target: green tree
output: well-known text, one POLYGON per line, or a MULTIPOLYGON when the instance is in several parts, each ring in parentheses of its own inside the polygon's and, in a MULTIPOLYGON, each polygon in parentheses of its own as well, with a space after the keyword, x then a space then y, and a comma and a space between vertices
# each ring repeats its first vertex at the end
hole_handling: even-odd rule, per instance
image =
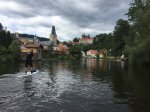
POLYGON ((105 49, 110 49, 112 45, 111 42, 112 44, 112 37, 113 37, 111 33, 107 34, 105 33, 101 33, 103 34, 96 35, 96 37, 94 37, 94 41, 92 46, 94 50, 95 49, 98 49, 96 50, 101 49, 107 48, 105 49))
POLYGON ((137 15, 137 13, 142 10, 142 11, 146 12, 144 11, 147 11, 147 9, 150 9, 149 5, 150 7, 150 1, 148 0, 134 0, 133 3, 130 3, 130 7, 127 14, 125 15, 128 15, 128 19, 133 22, 137 20, 138 13, 137 15))
POLYGON ((4 46, 0 45, 0 55, 2 55, 6 54, 7 50, 4 46))
POLYGON ((119 56, 123 54, 124 54, 124 53, 126 42, 127 39, 130 31, 130 26, 127 20, 124 20, 120 19, 116 22, 116 26, 115 26, 113 34, 114 34, 113 37, 114 35, 112 43, 112 52, 115 56, 119 56))
POLYGON ((67 45, 67 42, 65 41, 62 43, 65 45, 67 45))
POLYGON ((5 46, 5 42, 7 42, 5 40, 6 36, 6 32, 5 31, 1 31, 0 34, 0 45, 5 46))
POLYGON ((0 30, 4 29, 3 28, 2 24, 0 22, 0 30))
POLYGON ((61 41, 57 40, 57 44, 61 43, 59 42, 61 41))
POLYGON ((70 54, 73 55, 79 55, 80 57, 81 53, 82 49, 81 50, 81 45, 73 45, 75 46, 71 46, 70 49, 70 54))
POLYGON ((126 47, 126 49, 129 54, 129 56, 130 62, 135 63, 147 65, 150 65, 150 58, 149 60, 150 54, 150 49, 149 51, 150 43, 150 24, 150 0, 134 0, 134 1, 131 5, 127 14, 131 23, 132 23, 132 36, 130 35, 131 38, 133 38, 133 41, 129 43, 126 47))
POLYGON ((6 33, 5 41, 5 45, 7 49, 10 45, 12 41, 13 40, 11 35, 9 31, 6 33))
POLYGON ((10 47, 9 45, 9 50, 13 57, 13 59, 17 61, 20 60, 20 52, 21 54, 20 47, 20 42, 19 44, 18 40, 13 40, 11 43, 10 47))
POLYGON ((4 47, 8 48, 12 41, 12 38, 10 32, 1 31, 0 34, 0 45, 4 46, 4 47))
POLYGON ((73 42, 79 42, 79 38, 75 38, 74 37, 73 42))

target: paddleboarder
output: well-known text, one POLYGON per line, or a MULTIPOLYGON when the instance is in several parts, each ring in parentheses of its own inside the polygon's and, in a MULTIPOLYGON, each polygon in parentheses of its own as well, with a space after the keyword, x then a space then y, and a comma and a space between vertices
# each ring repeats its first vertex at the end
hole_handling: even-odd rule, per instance
POLYGON ((31 50, 27 52, 26 55, 25 65, 26 69, 26 74, 27 72, 28 71, 32 71, 32 68, 33 64, 32 63, 33 59, 32 61, 33 54, 33 50, 31 50))

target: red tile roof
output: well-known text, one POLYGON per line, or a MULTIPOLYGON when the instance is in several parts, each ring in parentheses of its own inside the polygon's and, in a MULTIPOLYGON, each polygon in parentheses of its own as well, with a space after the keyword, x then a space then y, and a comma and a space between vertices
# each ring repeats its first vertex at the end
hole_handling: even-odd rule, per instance
POLYGON ((42 45, 40 44, 28 44, 24 46, 27 48, 37 48, 41 47, 42 49, 42 45))
POLYGON ((59 48, 63 50, 64 49, 70 49, 65 45, 61 44, 60 43, 59 48))

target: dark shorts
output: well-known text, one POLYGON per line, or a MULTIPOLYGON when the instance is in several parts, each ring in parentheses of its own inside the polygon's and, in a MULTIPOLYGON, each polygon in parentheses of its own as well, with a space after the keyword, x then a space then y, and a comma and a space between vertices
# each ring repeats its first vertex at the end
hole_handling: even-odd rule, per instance
POLYGON ((25 63, 25 67, 29 67, 28 66, 32 67, 32 61, 26 61, 25 63))

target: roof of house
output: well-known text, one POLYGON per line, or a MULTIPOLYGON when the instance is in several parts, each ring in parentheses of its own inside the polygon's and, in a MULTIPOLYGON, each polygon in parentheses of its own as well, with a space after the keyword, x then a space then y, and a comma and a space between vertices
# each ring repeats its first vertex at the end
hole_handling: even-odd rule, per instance
POLYGON ((42 41, 38 43, 42 44, 44 46, 50 46, 51 44, 51 42, 49 41, 42 41))
POLYGON ((43 48, 44 47, 40 44, 28 44, 24 46, 27 48, 39 48, 39 47, 43 48))
POLYGON ((60 44, 59 47, 61 49, 69 49, 66 45, 60 44))
POLYGON ((26 49, 26 47, 22 46, 19 47, 22 49, 26 49))

